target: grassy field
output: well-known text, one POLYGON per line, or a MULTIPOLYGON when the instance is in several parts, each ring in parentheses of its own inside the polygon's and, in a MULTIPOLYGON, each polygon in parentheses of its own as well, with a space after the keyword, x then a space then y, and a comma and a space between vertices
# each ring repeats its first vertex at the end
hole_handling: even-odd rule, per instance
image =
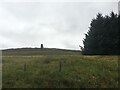
POLYGON ((117 88, 118 86, 118 57, 116 56, 86 56, 80 55, 80 52, 76 51, 69 51, 53 49, 45 49, 47 50, 35 51, 24 50, 20 51, 19 49, 16 53, 16 51, 3 51, 3 57, 2 61, 3 65, 3 73, 2 71, 3 77, 2 76, 3 81, 2 82, 3 88, 117 88), (22 52, 23 52, 25 53, 23 54, 22 52), (26 53, 30 52, 29 53, 29 54, 26 53))

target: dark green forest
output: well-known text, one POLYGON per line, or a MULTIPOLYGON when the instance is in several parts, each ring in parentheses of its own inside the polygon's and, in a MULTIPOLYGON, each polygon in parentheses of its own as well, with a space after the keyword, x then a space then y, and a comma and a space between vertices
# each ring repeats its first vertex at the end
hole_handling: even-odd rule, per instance
POLYGON ((118 15, 113 12, 111 12, 110 15, 106 15, 104 16, 100 13, 97 14, 96 18, 93 18, 92 20, 88 31, 86 35, 85 33, 85 37, 83 41, 84 47, 82 49, 82 54, 85 55, 116 55, 120 54, 119 49, 120 49, 119 46, 119 35, 120 27, 119 29, 120 23, 119 24, 120 20, 120 15, 118 15))

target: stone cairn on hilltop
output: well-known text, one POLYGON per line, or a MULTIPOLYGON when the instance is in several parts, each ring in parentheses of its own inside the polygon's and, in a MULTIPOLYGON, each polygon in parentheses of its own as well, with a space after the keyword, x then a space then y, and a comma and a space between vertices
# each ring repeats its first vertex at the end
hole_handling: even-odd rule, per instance
POLYGON ((41 49, 43 49, 44 48, 42 43, 41 45, 41 49))

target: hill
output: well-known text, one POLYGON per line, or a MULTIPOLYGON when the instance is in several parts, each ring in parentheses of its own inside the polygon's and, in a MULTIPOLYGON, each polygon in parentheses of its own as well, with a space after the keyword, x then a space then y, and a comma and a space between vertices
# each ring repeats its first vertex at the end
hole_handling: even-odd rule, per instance
POLYGON ((3 54, 2 61, 2 87, 5 88, 118 88, 118 56, 99 56, 101 55, 93 56, 87 56, 81 55, 80 51, 51 48, 43 48, 45 49, 37 48, 18 48, 16 49, 10 49, 2 50, 3 54))
POLYGON ((29 55, 73 55, 78 54, 76 55, 80 54, 79 55, 82 53, 78 50, 70 50, 64 49, 50 48, 42 48, 44 49, 38 48, 18 48, 14 49, 10 49, 2 50, 2 54, 3 56, 16 55, 20 55, 24 56, 29 55))

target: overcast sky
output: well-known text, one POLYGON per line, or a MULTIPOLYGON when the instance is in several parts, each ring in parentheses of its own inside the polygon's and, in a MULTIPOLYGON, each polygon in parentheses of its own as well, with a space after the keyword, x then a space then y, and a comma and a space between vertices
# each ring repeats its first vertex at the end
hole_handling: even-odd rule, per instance
POLYGON ((0 49, 7 48, 12 48, 31 47, 40 47, 40 44, 43 43, 44 47, 53 48, 73 49, 79 49, 79 45, 83 46, 83 42, 82 41, 84 37, 84 32, 85 34, 88 30, 89 25, 91 21, 96 15, 99 12, 105 15, 111 13, 109 12, 113 11, 118 14, 118 3, 116 2, 0 2, 0 49))

